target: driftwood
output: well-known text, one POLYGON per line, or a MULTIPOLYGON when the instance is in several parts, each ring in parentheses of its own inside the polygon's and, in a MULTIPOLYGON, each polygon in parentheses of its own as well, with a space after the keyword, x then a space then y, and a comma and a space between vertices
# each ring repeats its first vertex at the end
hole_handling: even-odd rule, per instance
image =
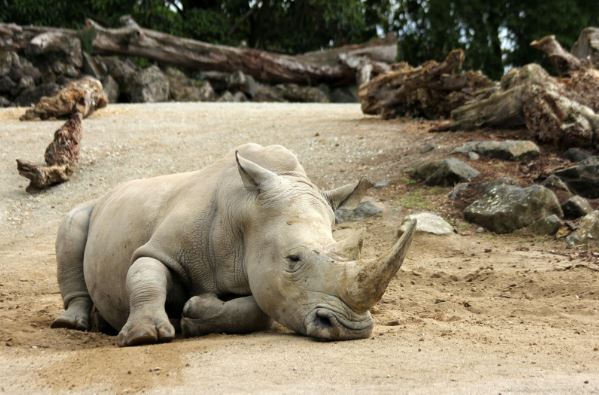
POLYGON ((386 119, 405 115, 418 116, 433 119, 449 116, 450 112, 467 101, 477 97, 482 90, 493 90, 495 84, 480 72, 461 72, 464 59, 464 51, 460 50, 451 51, 443 62, 429 61, 418 67, 412 67, 405 63, 393 65, 394 69, 378 76, 360 87, 359 94, 362 110, 365 114, 380 115, 386 119))
POLYGON ((363 45, 343 47, 339 49, 313 52, 298 56, 291 56, 253 49, 216 45, 179 37, 140 27, 132 18, 126 16, 120 19, 125 26, 118 28, 106 28, 91 19, 86 20, 86 28, 81 31, 0 23, 0 48, 12 50, 41 51, 58 51, 56 43, 69 41, 64 38, 85 37, 91 41, 91 47, 94 53, 105 55, 117 55, 147 58, 161 63, 174 65, 196 70, 233 72, 241 71, 261 81, 272 83, 290 83, 309 84, 326 83, 334 85, 350 85, 355 83, 357 69, 349 66, 346 61, 339 61, 344 57, 359 58, 364 61, 360 64, 372 62, 375 69, 396 56, 396 40, 374 41, 363 45))
POLYGON ((451 130, 469 130, 485 127, 510 128, 526 126, 534 138, 542 142, 551 143, 561 148, 576 147, 597 147, 599 136, 599 116, 591 106, 599 106, 599 91, 593 90, 583 91, 571 88, 586 83, 592 83, 595 87, 599 86, 599 73, 592 69, 583 69, 578 71, 569 83, 553 78, 539 65, 531 64, 518 69, 512 69, 502 78, 500 90, 489 95, 485 98, 471 101, 453 111, 450 122, 434 129, 434 131, 451 130))
POLYGON ((27 110, 20 120, 28 120, 58 118, 63 118, 71 115, 74 108, 85 118, 91 114, 97 109, 105 107, 108 102, 107 96, 103 89, 101 82, 92 77, 84 77, 78 80, 70 82, 57 93, 53 96, 48 97, 44 97, 36 104, 32 108, 27 110))
POLYGON ((26 189, 27 192, 34 193, 50 187, 57 184, 67 181, 73 173, 79 160, 80 154, 80 143, 82 135, 82 114, 75 110, 67 122, 58 129, 54 134, 54 139, 48 146, 45 152, 45 159, 46 165, 40 165, 27 161, 17 159, 17 168, 20 175, 30 180, 30 184, 26 189))

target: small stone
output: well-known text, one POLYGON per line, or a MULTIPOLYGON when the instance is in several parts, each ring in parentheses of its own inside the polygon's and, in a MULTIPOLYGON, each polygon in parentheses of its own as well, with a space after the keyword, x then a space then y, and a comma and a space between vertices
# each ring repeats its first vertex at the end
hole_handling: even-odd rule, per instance
POLYGON ((469 142, 455 149, 454 152, 468 155, 472 152, 476 153, 484 157, 506 160, 526 160, 533 159, 539 156, 540 152, 539 148, 534 142, 527 140, 513 140, 493 141, 477 141, 469 142))
POLYGON ((529 231, 535 234, 540 235, 555 235, 561 226, 562 222, 560 218, 556 215, 552 214, 535 222, 528 227, 529 231))
POLYGON ((592 199, 599 198, 599 156, 592 156, 579 162, 574 166, 564 169, 556 171, 554 174, 567 184, 570 190, 583 197, 592 199))
POLYGON ((435 149, 435 145, 430 143, 426 143, 422 145, 419 150, 419 153, 423 154, 434 150, 435 149))
POLYGON ((469 152, 468 155, 469 159, 472 160, 478 160, 480 159, 480 155, 475 152, 469 152))
POLYGON ((566 194, 569 196, 573 195, 572 194, 565 182, 555 175, 551 175, 545 179, 545 180, 540 184, 550 189, 555 192, 561 192, 566 194))
POLYGON ((335 213, 337 222, 338 223, 361 220, 370 217, 377 216, 382 214, 384 210, 384 206, 382 204, 374 202, 369 200, 366 200, 359 203, 355 208, 351 208, 341 207, 337 209, 335 213))
POLYGON ((578 148, 572 147, 574 148, 570 148, 564 152, 564 157, 569 160, 573 162, 579 162, 588 158, 592 156, 590 152, 580 148, 578 148))
POLYGON ((595 210, 583 217, 580 221, 576 230, 567 236, 566 240, 570 245, 587 244, 597 244, 599 241, 599 211, 595 210))
POLYGON ((387 179, 385 179, 383 180, 378 181, 374 184, 374 188, 381 189, 387 187, 390 183, 391 182, 387 179))
POLYGON ((469 190, 470 184, 466 182, 462 183, 459 183, 455 185, 452 191, 448 194, 448 198, 451 200, 457 200, 459 199, 469 190))
POLYGON ((592 207, 589 202, 585 199, 577 195, 571 197, 562 205, 562 209, 564 213, 565 218, 571 219, 575 219, 583 216, 593 211, 592 207))
POLYGON ((417 221, 416 230, 418 232, 429 233, 437 235, 445 235, 454 233, 453 227, 437 214, 429 212, 423 212, 419 213, 407 215, 399 229, 400 235, 404 233, 406 229, 408 221, 415 219, 417 221))
POLYGON ((423 181, 428 185, 433 186, 437 185, 442 186, 452 186, 458 183, 471 180, 480 174, 478 171, 467 164, 455 158, 448 158, 448 159, 433 161, 428 161, 419 165, 410 171, 410 175, 415 178, 423 181))

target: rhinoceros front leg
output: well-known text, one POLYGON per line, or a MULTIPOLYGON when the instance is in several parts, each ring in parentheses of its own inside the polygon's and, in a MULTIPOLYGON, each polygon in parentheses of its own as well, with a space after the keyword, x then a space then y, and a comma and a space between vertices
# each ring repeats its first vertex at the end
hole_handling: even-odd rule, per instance
POLYGON ((172 284, 171 274, 166 266, 156 259, 145 257, 138 259, 132 264, 127 273, 126 284, 129 300, 130 312, 126 323, 118 335, 117 340, 118 346, 128 346, 170 341, 175 337, 175 330, 169 319, 165 310, 165 304, 168 290, 172 284))
POLYGON ((181 322, 182 333, 186 337, 200 336, 210 333, 247 333, 267 329, 271 322, 270 318, 260 309, 252 296, 242 297, 224 301, 220 300, 215 294, 203 294, 190 298, 184 306, 181 322))

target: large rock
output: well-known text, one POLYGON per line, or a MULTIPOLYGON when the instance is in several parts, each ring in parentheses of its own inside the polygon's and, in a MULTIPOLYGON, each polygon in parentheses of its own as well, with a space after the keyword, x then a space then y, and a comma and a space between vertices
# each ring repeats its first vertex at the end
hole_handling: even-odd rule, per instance
POLYGON ((478 171, 467 164, 455 158, 450 158, 442 160, 424 162, 409 172, 412 177, 425 182, 426 185, 452 186, 458 183, 471 180, 480 174, 478 171))
POLYGON ((562 204, 562 208, 565 217, 569 219, 573 219, 578 218, 584 216, 589 213, 593 210, 589 202, 585 199, 577 195, 570 198, 562 204))
POLYGON ((160 102, 167 101, 169 97, 169 92, 170 88, 168 79, 157 65, 153 65, 134 75, 133 81, 130 87, 129 93, 131 102, 160 102))
POLYGON ((11 106, 12 103, 9 100, 2 96, 0 96, 0 108, 7 107, 11 106))
POLYGON ((469 142, 455 149, 454 152, 468 154, 473 152, 485 157, 506 160, 526 160, 538 157, 540 153, 540 149, 534 142, 526 140, 505 140, 503 141, 479 141, 469 142))
POLYGON ((18 95, 15 100, 15 104, 19 106, 29 106, 35 103, 39 102, 42 97, 51 96, 55 95, 61 88, 55 83, 46 83, 24 90, 18 95))
POLYGON ((323 103, 330 102, 328 95, 320 87, 304 86, 291 83, 289 84, 282 84, 276 85, 276 88, 284 99, 291 102, 319 102, 323 103))
POLYGON ((568 243, 572 245, 585 244, 592 244, 596 245, 599 244, 599 211, 595 210, 583 217, 578 225, 578 227, 575 232, 571 233, 566 239, 568 243))
POLYGON ((599 156, 593 156, 579 162, 574 166, 565 169, 559 170, 554 173, 557 176, 567 184, 570 190, 583 197, 593 199, 599 197, 599 156))
POLYGON ((385 208, 380 204, 369 200, 361 201, 355 208, 349 207, 341 207, 337 209, 335 213, 336 219, 338 223, 361 220, 369 217, 378 216, 382 214, 385 208))
POLYGON ((109 103, 117 103, 120 95, 120 89, 118 84, 112 76, 106 75, 101 81, 109 103))
POLYGON ((165 73, 169 81, 169 89, 171 99, 182 102, 193 101, 211 101, 215 99, 215 93, 211 85, 208 81, 195 80, 187 77, 182 71, 172 67, 167 67, 165 73))
POLYGON ((492 188, 465 209, 464 213, 465 219, 496 233, 509 233, 529 225, 552 214, 562 217, 563 213, 556 196, 551 190, 539 185, 533 185, 526 188, 509 185, 499 185, 492 188))
POLYGON ((454 233, 453 226, 448 223, 441 217, 435 213, 427 212, 417 213, 408 215, 400 227, 399 233, 403 234, 407 228, 409 221, 413 219, 417 220, 416 232, 420 232, 429 233, 437 235, 445 235, 454 233))

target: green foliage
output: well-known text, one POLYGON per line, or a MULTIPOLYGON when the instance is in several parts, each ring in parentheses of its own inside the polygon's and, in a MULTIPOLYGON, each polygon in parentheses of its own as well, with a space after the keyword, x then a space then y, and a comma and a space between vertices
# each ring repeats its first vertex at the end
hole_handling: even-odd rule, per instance
POLYGON ((583 27, 599 24, 599 3, 583 0, 505 0, 498 2, 491 2, 484 0, 398 0, 396 10, 392 14, 392 30, 400 31, 400 58, 414 64, 418 64, 429 59, 442 59, 451 48, 461 47, 466 50, 466 68, 481 69, 494 78, 499 78, 503 73, 506 66, 517 66, 533 62, 543 62, 543 54, 528 47, 531 41, 549 34, 555 34, 560 42, 568 49, 575 40, 583 27))
POLYGON ((583 0, 505 0, 498 2, 483 0, 181 0, 81 0, 76 2, 64 0, 0 0, 0 22, 7 22, 76 28, 82 27, 86 18, 91 18, 106 26, 118 26, 120 15, 130 14, 141 26, 209 42, 231 45, 245 44, 252 47, 287 53, 298 53, 330 46, 364 41, 378 34, 393 32, 398 34, 400 59, 416 65, 430 59, 442 60, 451 49, 458 47, 466 49, 466 68, 481 69, 494 78, 500 77, 507 66, 543 61, 543 54, 529 48, 530 41, 553 33, 566 48, 570 47, 583 27, 599 24, 599 2, 583 0))

